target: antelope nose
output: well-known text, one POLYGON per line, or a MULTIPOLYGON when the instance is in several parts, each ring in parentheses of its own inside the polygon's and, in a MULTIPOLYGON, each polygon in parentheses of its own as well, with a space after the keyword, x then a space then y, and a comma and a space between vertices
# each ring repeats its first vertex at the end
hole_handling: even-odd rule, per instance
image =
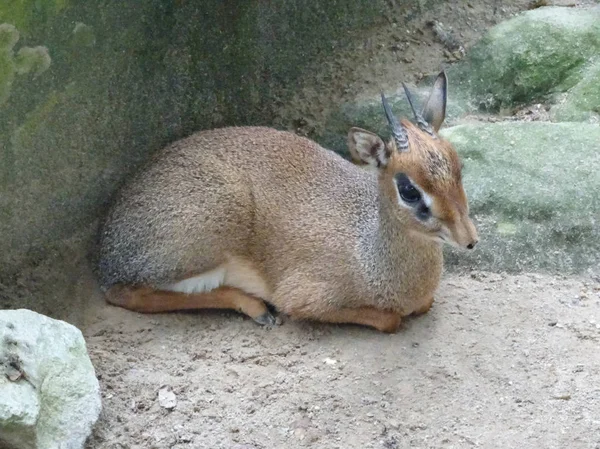
POLYGON ((479 241, 475 240, 474 241, 468 244, 467 247, 469 249, 473 249, 478 242, 479 241))

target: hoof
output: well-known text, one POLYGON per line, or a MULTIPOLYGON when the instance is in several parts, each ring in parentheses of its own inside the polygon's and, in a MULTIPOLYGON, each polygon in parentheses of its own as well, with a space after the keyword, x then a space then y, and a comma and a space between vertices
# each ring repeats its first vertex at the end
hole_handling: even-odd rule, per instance
POLYGON ((267 327, 275 326, 277 323, 277 319, 268 311, 263 314, 255 318, 254 319, 255 322, 262 326, 269 326, 267 327))

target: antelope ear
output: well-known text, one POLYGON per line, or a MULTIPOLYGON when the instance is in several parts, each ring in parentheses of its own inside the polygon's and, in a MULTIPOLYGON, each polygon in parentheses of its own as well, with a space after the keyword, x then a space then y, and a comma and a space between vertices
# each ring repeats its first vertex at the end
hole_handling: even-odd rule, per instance
POLYGON ((428 99, 423 108, 422 115, 425 120, 434 128, 435 132, 438 132, 444 121, 446 112, 447 94, 447 76, 443 70, 438 76, 431 91, 428 99))
POLYGON ((355 163, 368 164, 375 167, 380 168, 387 166, 391 153, 389 149, 378 135, 360 128, 352 127, 348 134, 348 146, 352 159, 355 163))

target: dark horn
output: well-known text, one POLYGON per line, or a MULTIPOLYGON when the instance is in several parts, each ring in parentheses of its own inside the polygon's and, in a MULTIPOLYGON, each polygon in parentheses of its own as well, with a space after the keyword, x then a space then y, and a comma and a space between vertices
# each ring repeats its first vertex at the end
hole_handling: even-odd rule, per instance
POLYGON ((434 137, 436 136, 430 124, 423 118, 422 114, 418 112, 414 104, 412 95, 405 83, 402 83, 404 90, 412 111, 414 115, 417 126, 423 131, 434 137))
POLYGON ((383 92, 381 94, 382 102, 385 114, 398 150, 398 151, 403 152, 408 150, 408 137, 406 131, 394 115, 388 102, 383 92))

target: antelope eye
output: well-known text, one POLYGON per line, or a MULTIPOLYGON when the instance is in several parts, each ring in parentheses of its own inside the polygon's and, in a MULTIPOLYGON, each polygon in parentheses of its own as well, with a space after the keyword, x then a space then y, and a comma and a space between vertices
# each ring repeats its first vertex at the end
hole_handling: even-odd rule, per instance
POLYGON ((406 179, 398 179, 398 190, 401 197, 405 202, 410 203, 415 203, 421 200, 421 196, 420 192, 406 179))

